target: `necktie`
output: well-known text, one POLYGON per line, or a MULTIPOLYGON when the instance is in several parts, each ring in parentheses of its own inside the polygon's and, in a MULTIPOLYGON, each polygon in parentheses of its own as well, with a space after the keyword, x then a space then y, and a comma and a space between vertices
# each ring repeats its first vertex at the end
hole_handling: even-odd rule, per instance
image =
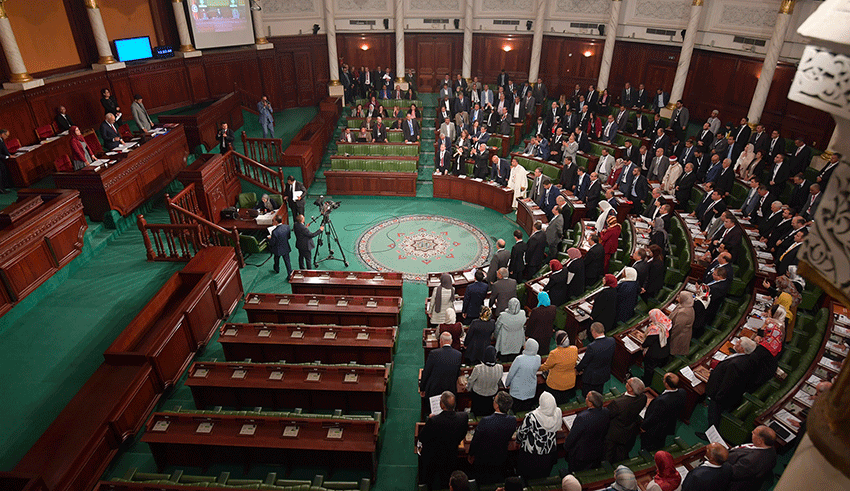
POLYGON ((413 130, 412 121, 409 121, 409 126, 411 137, 413 134, 413 130))

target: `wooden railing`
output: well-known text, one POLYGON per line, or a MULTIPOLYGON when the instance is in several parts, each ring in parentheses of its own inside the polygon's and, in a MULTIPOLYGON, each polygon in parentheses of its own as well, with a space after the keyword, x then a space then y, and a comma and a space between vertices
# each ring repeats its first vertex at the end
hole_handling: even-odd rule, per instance
POLYGON ((252 138, 248 137, 245 131, 242 131, 241 136, 243 144, 243 152, 251 159, 267 166, 282 166, 283 148, 282 140, 278 138, 252 138))
POLYGON ((234 92, 238 98, 240 105, 245 109, 254 114, 258 114, 257 108, 257 104, 262 97, 259 95, 252 94, 242 88, 239 87, 238 84, 234 83, 234 92))
POLYGON ((147 254, 147 260, 152 261, 180 261, 187 262, 203 247, 200 237, 200 227, 199 223, 175 224, 148 224, 141 213, 137 218, 137 225, 142 234, 147 254))
POLYGON ((166 201, 170 217, 172 224, 181 225, 197 226, 199 240, 197 243, 200 247, 215 246, 219 246, 234 247, 240 267, 244 266, 244 259, 241 251, 239 234, 236 228, 228 230, 206 219, 198 214, 181 207, 177 204, 166 194, 166 201))
MULTIPOLYGON (((265 165, 258 160, 230 150, 225 156, 226 180, 229 176, 234 175, 252 184, 261 188, 270 193, 283 195, 285 190, 284 177, 283 171, 280 169, 275 170, 265 165)), ((243 131, 243 139, 245 138, 243 131)))
MULTIPOLYGON (((200 207, 198 203, 197 196, 194 183, 191 183, 171 199, 170 197, 169 202, 174 204, 181 208, 196 214, 201 215, 200 207)), ((176 223, 173 218, 172 216, 172 223, 176 223)))

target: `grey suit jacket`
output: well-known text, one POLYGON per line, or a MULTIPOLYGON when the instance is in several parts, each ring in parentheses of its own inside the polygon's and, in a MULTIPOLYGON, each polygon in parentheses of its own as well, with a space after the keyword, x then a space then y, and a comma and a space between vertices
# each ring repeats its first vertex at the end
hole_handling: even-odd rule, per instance
POLYGON ((490 263, 487 273, 487 281, 492 284, 497 280, 497 270, 501 268, 507 268, 510 260, 510 253, 507 249, 497 250, 490 263))
POLYGON ((133 118, 137 125, 142 129, 146 131, 150 130, 153 124, 146 110, 142 104, 134 101, 131 106, 131 110, 133 118))
POLYGON ((489 304, 493 312, 492 318, 498 318, 498 316, 502 311, 506 310, 509 300, 516 297, 517 282, 513 279, 507 278, 495 282, 491 285, 490 290, 491 294, 489 304))
POLYGON ((563 236, 564 220, 563 215, 559 214, 552 219, 549 223, 547 227, 545 232, 548 245, 549 244, 553 244, 557 245, 560 241, 563 236))

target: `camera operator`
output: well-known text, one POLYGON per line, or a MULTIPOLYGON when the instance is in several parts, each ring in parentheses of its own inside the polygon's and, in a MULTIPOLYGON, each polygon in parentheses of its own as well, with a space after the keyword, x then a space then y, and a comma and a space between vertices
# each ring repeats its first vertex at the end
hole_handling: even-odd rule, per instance
POLYGON ((268 98, 264 95, 257 105, 257 109, 259 117, 259 122, 263 131, 263 138, 274 138, 274 123, 273 110, 268 98))
POLYGON ((324 230, 324 225, 321 225, 319 229, 315 232, 311 232, 305 224, 305 216, 300 214, 295 217, 294 232, 296 240, 295 245, 299 253, 299 269, 312 269, 311 255, 311 251, 315 246, 312 238, 321 234, 324 230))
POLYGON ((290 209, 292 211, 293 221, 297 215, 304 215, 305 209, 305 200, 307 193, 306 187, 301 183, 295 180, 294 176, 290 175, 287 178, 287 183, 285 187, 284 198, 287 202, 290 209))

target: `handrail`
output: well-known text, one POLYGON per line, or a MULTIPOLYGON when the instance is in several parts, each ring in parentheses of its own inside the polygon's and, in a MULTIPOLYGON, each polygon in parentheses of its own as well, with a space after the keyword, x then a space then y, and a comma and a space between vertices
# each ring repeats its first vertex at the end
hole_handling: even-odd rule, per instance
POLYGON ((200 214, 200 208, 197 199, 197 194, 195 190, 195 183, 191 183, 172 198, 169 201, 183 208, 193 212, 193 213, 200 214))
POLYGON ((264 165, 283 166, 283 141, 279 138, 254 138, 248 137, 245 131, 242 131, 241 136, 243 144, 243 151, 251 160, 264 165))
POLYGON ((168 195, 166 195, 167 206, 173 224, 190 224, 194 223, 198 225, 198 229, 200 244, 203 247, 214 245, 234 247, 240 267, 245 265, 240 243, 239 234, 235 227, 230 231, 216 224, 197 214, 183 208, 172 202, 168 195))
MULTIPOLYGON (((273 194, 283 195, 285 190, 283 170, 279 168, 275 170, 252 158, 231 150, 226 153, 224 157, 227 174, 233 173, 242 179, 273 194)), ((245 138, 243 131, 243 139, 245 138)))
POLYGON ((148 261, 187 261, 202 248, 200 237, 200 227, 199 223, 185 224, 148 224, 141 213, 137 218, 137 225, 143 237, 148 261))
POLYGON ((234 92, 239 98, 240 106, 252 113, 258 114, 256 108, 256 104, 262 97, 250 93, 243 88, 239 87, 237 83, 234 83, 234 92))

